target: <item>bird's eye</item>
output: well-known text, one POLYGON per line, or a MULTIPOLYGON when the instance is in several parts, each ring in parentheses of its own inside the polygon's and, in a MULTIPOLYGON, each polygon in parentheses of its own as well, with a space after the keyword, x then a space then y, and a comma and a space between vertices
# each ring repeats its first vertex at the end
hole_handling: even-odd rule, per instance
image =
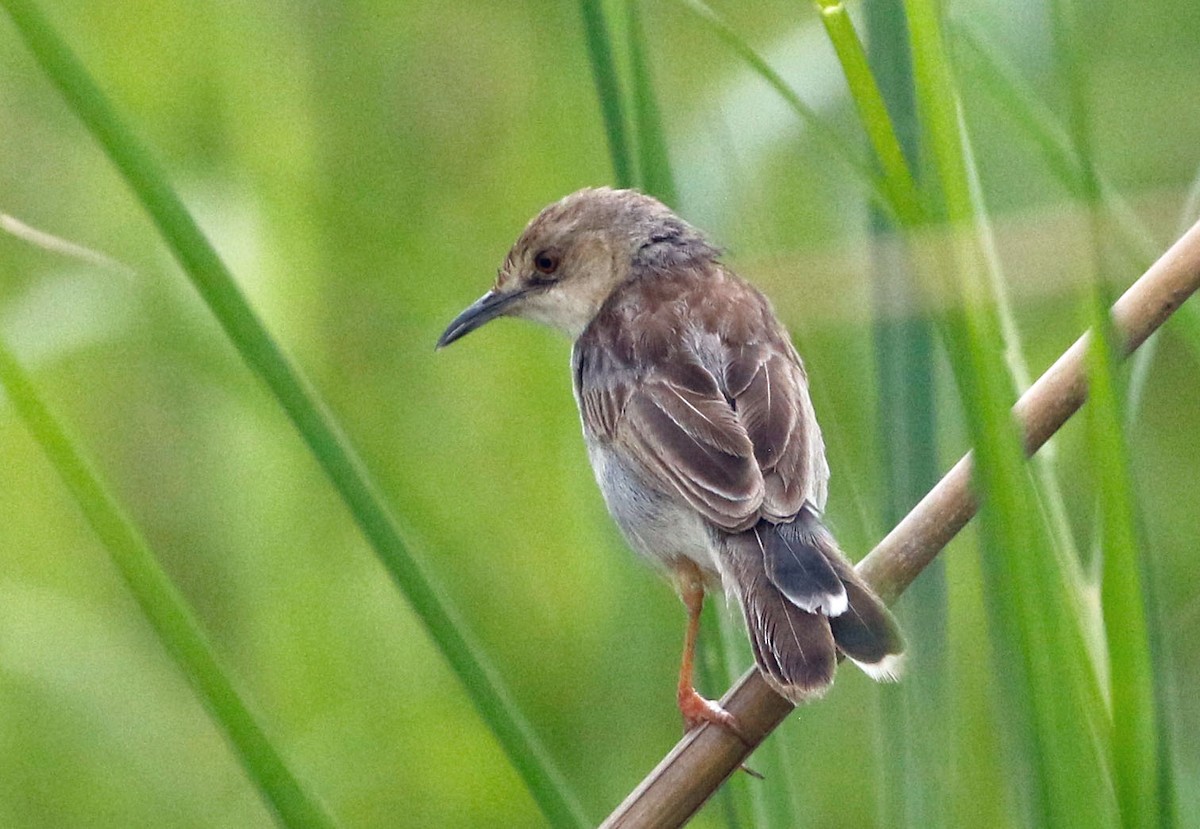
POLYGON ((552 275, 557 271, 560 262, 560 258, 556 251, 546 250, 536 254, 533 260, 534 266, 539 273, 545 275, 552 275))

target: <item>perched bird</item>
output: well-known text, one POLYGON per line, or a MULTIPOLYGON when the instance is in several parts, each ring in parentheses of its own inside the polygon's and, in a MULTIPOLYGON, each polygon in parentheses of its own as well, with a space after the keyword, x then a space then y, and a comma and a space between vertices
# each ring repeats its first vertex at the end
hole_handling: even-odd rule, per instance
POLYGON ((672 578, 689 613, 677 698, 688 729, 708 720, 738 730, 730 714, 695 692, 692 679, 694 648, 705 590, 721 587, 741 605, 759 670, 778 693, 796 703, 820 694, 832 683, 838 650, 876 679, 895 679, 900 667, 904 643, 891 613, 856 573, 821 521, 829 473, 803 364, 767 299, 720 262, 720 251, 662 203, 635 190, 583 189, 545 208, 528 225, 505 259, 493 288, 455 318, 438 341, 439 349, 499 316, 523 317, 562 331, 574 340, 571 369, 589 457, 608 508, 632 547, 672 578))

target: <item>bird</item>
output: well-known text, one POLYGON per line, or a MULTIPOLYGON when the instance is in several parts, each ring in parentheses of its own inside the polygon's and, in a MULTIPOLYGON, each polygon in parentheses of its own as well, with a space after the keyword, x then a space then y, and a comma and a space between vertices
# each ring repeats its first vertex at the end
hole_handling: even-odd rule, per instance
POLYGON ((490 290, 454 318, 436 343, 439 350, 498 317, 524 318, 557 329, 572 339, 571 372, 587 453, 605 503, 630 546, 673 582, 688 613, 676 696, 686 731, 710 722, 740 733, 734 716, 695 689, 693 674, 700 615, 706 593, 723 593, 742 610, 756 666, 774 691, 796 705, 820 696, 831 686, 840 653, 877 680, 892 681, 901 674, 905 644, 892 613, 857 573, 823 521, 830 474, 802 360, 767 297, 723 263, 721 250, 663 203, 637 190, 598 187, 581 189, 544 208, 526 227, 509 251, 490 290))

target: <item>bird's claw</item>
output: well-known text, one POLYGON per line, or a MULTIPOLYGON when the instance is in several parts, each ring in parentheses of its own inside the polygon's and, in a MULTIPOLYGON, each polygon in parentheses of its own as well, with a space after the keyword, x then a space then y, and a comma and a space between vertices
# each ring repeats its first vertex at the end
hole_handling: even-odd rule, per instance
POLYGON ((724 728, 734 735, 747 747, 753 747, 753 743, 747 738, 736 718, 716 702, 705 698, 693 689, 679 692, 679 707, 682 714, 686 733, 691 731, 706 723, 710 723, 724 728))
MULTIPOLYGON (((685 723, 685 733, 689 733, 705 723, 710 723, 726 729, 735 736, 748 748, 753 748, 753 743, 748 739, 734 716, 714 701, 706 699, 693 689, 689 692, 680 692, 679 705, 685 723)), ((746 765, 741 763, 740 769, 756 779, 764 779, 763 775, 746 765)))

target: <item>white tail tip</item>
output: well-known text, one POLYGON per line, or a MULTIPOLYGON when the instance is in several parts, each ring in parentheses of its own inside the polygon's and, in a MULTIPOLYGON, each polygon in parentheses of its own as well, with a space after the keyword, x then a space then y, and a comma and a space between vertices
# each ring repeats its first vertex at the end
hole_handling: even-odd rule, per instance
POLYGON ((881 661, 874 663, 866 663, 855 660, 851 660, 872 679, 882 682, 897 682, 903 674, 905 661, 903 653, 886 655, 881 661))
POLYGON ((809 601, 798 601, 789 595, 788 598, 791 602, 807 612, 832 617, 836 617, 847 611, 849 607, 848 596, 843 588, 839 593, 823 593, 809 601))

